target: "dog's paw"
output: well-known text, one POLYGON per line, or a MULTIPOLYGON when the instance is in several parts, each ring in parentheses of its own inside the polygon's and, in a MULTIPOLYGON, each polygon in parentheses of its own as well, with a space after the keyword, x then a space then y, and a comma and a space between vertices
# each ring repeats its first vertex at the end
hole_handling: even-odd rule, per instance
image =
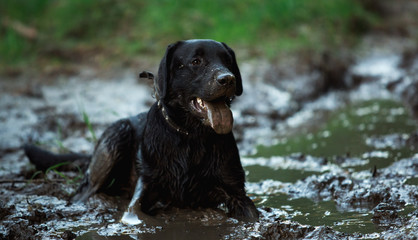
POLYGON ((250 221, 257 221, 259 218, 259 213, 254 204, 248 197, 245 197, 245 198, 241 200, 235 199, 229 202, 228 206, 229 214, 230 216, 239 220, 250 221))

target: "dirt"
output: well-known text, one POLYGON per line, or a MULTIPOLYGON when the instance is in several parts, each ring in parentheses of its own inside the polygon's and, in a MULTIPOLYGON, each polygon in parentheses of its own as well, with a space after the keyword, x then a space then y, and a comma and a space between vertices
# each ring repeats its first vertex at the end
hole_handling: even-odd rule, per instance
MULTIPOLYGON (((336 231, 332 226, 299 223, 292 212, 276 205, 257 203, 262 216, 257 223, 244 223, 226 217, 222 211, 204 210, 200 211, 178 210, 153 218, 143 216, 141 225, 131 226, 118 222, 129 200, 99 195, 95 196, 86 204, 73 205, 67 201, 74 192, 82 173, 74 169, 39 173, 29 164, 19 146, 29 141, 39 143, 54 151, 72 151, 89 153, 94 145, 94 137, 81 113, 87 113, 97 136, 112 121, 147 109, 153 100, 150 85, 145 82, 138 82, 133 73, 125 72, 120 79, 92 79, 82 75, 60 80, 48 85, 27 85, 27 81, 21 79, 18 83, 8 80, 0 84, 7 86, 1 96, 1 114, 2 126, 0 183, 1 187, 0 212, 0 235, 2 239, 75 239, 99 239, 108 235, 123 240, 136 236, 142 239, 180 238, 194 239, 205 232, 205 239, 221 238, 230 239, 327 238, 331 239, 352 238, 381 238, 390 239, 398 236, 417 237, 418 233, 414 227, 417 223, 418 185, 405 183, 418 177, 418 155, 396 161, 386 167, 357 171, 347 171, 338 166, 354 166, 363 164, 363 160, 342 154, 331 162, 325 157, 315 157, 308 155, 293 155, 276 163, 282 167, 288 164, 290 168, 318 172, 293 182, 281 182, 269 180, 247 183, 248 193, 256 199, 259 194, 284 195, 292 199, 310 199, 312 204, 331 201, 339 211, 369 213, 371 222, 377 228, 370 233, 336 231)), ((346 83, 329 85, 329 73, 320 71, 316 74, 290 76, 276 85, 274 81, 275 71, 279 76, 278 67, 271 63, 255 67, 251 62, 243 62, 242 67, 246 92, 234 105, 235 129, 242 155, 256 153, 258 144, 274 144, 276 137, 284 133, 291 135, 316 126, 327 119, 328 113, 357 101, 385 98, 403 102, 415 117, 416 111, 414 97, 418 95, 414 78, 418 62, 414 59, 414 64, 400 65, 404 55, 400 53, 364 58, 354 64, 348 61, 338 80, 345 79, 346 83), (300 87, 312 84, 310 94, 300 87), (252 73, 264 72, 264 77, 253 77, 252 73), (288 89, 292 80, 295 87, 288 89), (323 81, 321 87, 317 87, 319 81, 323 81)), ((376 149, 399 148, 418 149, 418 132, 368 136, 366 144, 376 149)), ((244 156, 243 165, 250 166, 254 160, 258 166, 272 166, 273 159, 260 159, 244 156)))

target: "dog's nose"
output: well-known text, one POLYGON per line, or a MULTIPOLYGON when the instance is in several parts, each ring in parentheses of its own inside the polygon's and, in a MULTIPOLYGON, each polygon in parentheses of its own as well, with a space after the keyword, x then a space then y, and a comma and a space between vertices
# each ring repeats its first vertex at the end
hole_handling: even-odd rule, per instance
POLYGON ((217 79, 218 84, 220 84, 222 86, 229 85, 233 83, 235 83, 235 76, 229 73, 225 73, 218 75, 216 81, 217 79))

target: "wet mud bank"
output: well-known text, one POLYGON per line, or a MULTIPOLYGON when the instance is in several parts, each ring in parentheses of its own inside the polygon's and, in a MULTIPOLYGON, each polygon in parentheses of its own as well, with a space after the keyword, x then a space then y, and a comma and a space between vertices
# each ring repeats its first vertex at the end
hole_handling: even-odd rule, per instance
POLYGON ((274 63, 259 59, 243 62, 240 67, 244 78, 244 94, 233 103, 234 129, 242 156, 242 162, 247 172, 247 190, 261 212, 260 220, 253 223, 245 223, 229 218, 220 210, 175 210, 155 217, 141 216, 141 223, 133 226, 119 222, 129 200, 96 194, 87 204, 69 204, 68 199, 74 192, 83 173, 77 167, 48 169, 42 173, 31 166, 21 150, 23 144, 29 142, 36 143, 56 152, 70 151, 88 153, 92 151, 95 140, 112 121, 146 110, 154 100, 150 84, 136 80, 136 73, 128 71, 119 73, 119 77, 103 80, 89 74, 60 78, 46 85, 25 79, 5 79, 0 82, 0 222, 0 239, 102 239, 109 237, 116 239, 246 239, 327 238, 395 239, 399 237, 418 238, 418 134, 416 121, 418 114, 418 50, 409 48, 394 52, 371 52, 363 56, 326 54, 296 67, 297 59, 274 63))

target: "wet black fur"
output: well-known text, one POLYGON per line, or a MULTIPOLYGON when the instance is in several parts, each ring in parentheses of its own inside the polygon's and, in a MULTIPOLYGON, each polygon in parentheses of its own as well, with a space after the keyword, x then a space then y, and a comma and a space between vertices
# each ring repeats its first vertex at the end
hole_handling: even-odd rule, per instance
MULTIPOLYGON (((140 178, 143 184, 140 200, 142 212, 152 215, 171 207, 188 208, 214 208, 224 204, 232 217, 254 219, 258 218, 258 213, 253 203, 246 195, 244 186, 245 178, 233 132, 226 134, 217 134, 212 128, 205 125, 189 108, 190 101, 195 97, 212 100, 232 91, 232 95, 240 96, 242 92, 241 76, 236 62, 234 52, 225 44, 209 40, 193 40, 191 41, 181 41, 168 46, 166 53, 160 64, 158 76, 155 80, 156 96, 172 121, 185 132, 178 132, 165 120, 161 109, 156 102, 147 113, 121 120, 111 125, 103 134, 97 144, 84 180, 73 199, 75 201, 83 201, 99 190, 115 194, 121 194, 120 189, 132 195, 136 179, 140 178), (236 80, 229 86, 220 86, 213 84, 216 79, 216 75, 219 71, 232 73, 236 80)), ((35 164, 43 159, 30 159, 35 164)), ((233 99, 225 99, 229 105, 233 99)), ((151 78, 153 74, 147 73, 147 77, 151 78)), ((29 158, 31 153, 27 151, 29 158)))

